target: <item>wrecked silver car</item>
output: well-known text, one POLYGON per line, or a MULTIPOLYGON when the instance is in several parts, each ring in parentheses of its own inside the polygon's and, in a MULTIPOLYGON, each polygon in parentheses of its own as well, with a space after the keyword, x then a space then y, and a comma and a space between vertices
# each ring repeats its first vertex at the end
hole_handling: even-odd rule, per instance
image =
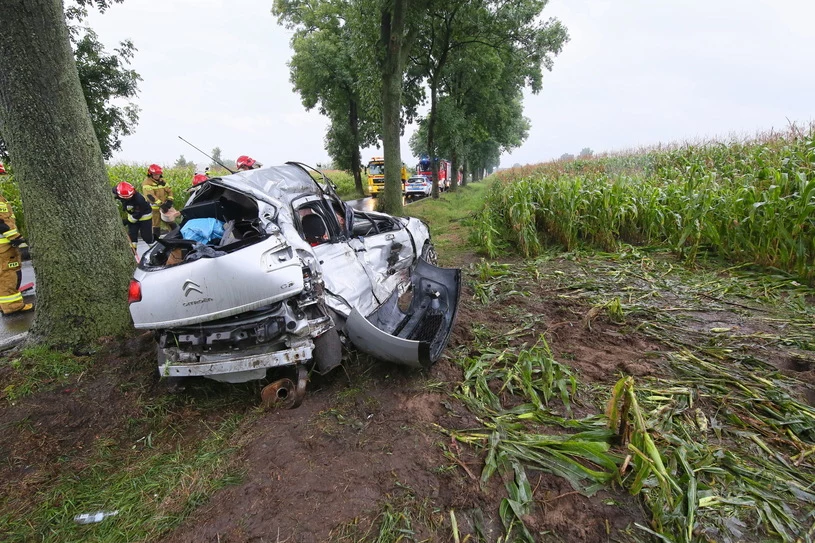
POLYGON ((351 345, 384 361, 425 368, 437 361, 447 343, 456 314, 460 288, 460 270, 439 268, 427 225, 418 219, 354 210, 337 197, 331 182, 318 171, 296 162, 281 166, 252 170, 209 180, 199 188, 183 208, 181 225, 152 246, 142 257, 129 287, 130 311, 136 328, 155 330, 160 375, 174 377, 197 376, 233 383, 265 378, 269 368, 288 366, 295 368, 295 380, 283 379, 264 388, 264 400, 301 402, 308 368, 324 374, 342 363, 342 345, 351 345), (209 237, 189 239, 191 227, 201 223, 217 227, 209 237))

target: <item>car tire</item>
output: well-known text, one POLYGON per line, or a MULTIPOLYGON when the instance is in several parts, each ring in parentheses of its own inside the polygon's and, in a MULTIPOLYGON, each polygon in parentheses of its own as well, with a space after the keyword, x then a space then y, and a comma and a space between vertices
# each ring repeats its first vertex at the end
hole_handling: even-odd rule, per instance
POLYGON ((432 242, 426 241, 421 251, 420 258, 433 265, 436 266, 438 265, 438 257, 432 242))

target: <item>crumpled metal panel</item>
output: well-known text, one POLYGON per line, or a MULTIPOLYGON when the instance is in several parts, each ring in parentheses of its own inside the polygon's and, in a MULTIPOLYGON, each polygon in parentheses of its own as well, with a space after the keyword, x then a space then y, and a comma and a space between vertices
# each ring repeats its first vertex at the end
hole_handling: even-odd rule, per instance
POLYGON ((350 314, 346 323, 346 330, 351 341, 358 349, 382 360, 413 367, 428 367, 437 361, 447 343, 455 321, 460 293, 461 273, 458 269, 439 268, 420 259, 414 270, 411 281, 413 297, 407 310, 403 312, 399 305, 399 292, 394 292, 389 299, 366 318, 356 309, 350 314))

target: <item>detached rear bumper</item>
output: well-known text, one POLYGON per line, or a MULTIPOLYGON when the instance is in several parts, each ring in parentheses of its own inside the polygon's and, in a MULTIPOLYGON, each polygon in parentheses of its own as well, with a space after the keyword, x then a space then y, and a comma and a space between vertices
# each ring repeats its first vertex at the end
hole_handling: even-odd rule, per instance
POLYGON ((394 292, 387 301, 365 319, 355 308, 347 319, 346 329, 353 344, 359 349, 379 359, 419 368, 426 368, 437 361, 446 345, 455 321, 460 292, 461 274, 459 269, 438 268, 420 259, 412 274, 412 284, 413 298, 406 312, 400 309, 398 293, 394 292))

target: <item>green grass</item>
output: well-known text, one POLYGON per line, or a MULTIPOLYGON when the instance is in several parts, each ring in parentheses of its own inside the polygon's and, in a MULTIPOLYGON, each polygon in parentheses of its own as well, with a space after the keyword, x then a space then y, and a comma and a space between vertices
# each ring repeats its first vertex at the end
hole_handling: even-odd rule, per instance
MULTIPOLYGON (((206 502, 211 494, 227 485, 237 483, 241 477, 240 470, 230 461, 240 444, 240 436, 255 417, 239 413, 231 414, 214 423, 198 422, 188 425, 179 422, 172 412, 178 407, 173 399, 164 398, 142 405, 142 418, 130 420, 127 433, 97 438, 92 451, 82 458, 65 458, 46 484, 42 484, 34 499, 26 502, 7 495, 0 500, 0 529, 4 541, 104 541, 117 542, 153 541, 174 528, 196 508, 206 502), (76 514, 118 510, 117 516, 110 517, 97 524, 79 525, 72 520, 76 514), (196 424, 195 434, 185 437, 180 431, 192 431, 196 424)), ((200 399, 211 408, 207 399, 200 399)))
POLYGON ((97 444, 96 458, 86 466, 73 471, 69 464, 59 477, 56 485, 38 495, 36 505, 4 514, 0 519, 0 531, 8 541, 151 541, 175 527, 194 509, 205 502, 214 491, 239 480, 239 474, 228 461, 235 448, 232 439, 240 427, 240 417, 233 416, 211 429, 211 434, 193 448, 176 447, 169 435, 152 436, 137 444, 121 443, 108 439, 97 444), (108 518, 97 524, 77 525, 72 518, 77 514, 97 511, 118 511, 118 515, 108 518), (127 458, 122 458, 122 449, 127 453, 127 458))
POLYGON ((88 358, 76 356, 72 354, 55 350, 46 345, 40 345, 24 349, 18 357, 9 361, 9 365, 12 370, 6 383, 0 393, 0 397, 11 403, 15 402, 37 391, 46 389, 66 383, 74 376, 84 371, 88 363, 88 358))
POLYGON ((426 198, 404 207, 404 215, 420 218, 429 225, 432 238, 441 263, 453 261, 460 256, 472 252, 472 248, 468 243, 470 228, 473 223, 476 211, 483 206, 483 200, 488 188, 485 183, 471 183, 464 187, 460 187, 454 192, 443 193, 438 199, 426 198))

